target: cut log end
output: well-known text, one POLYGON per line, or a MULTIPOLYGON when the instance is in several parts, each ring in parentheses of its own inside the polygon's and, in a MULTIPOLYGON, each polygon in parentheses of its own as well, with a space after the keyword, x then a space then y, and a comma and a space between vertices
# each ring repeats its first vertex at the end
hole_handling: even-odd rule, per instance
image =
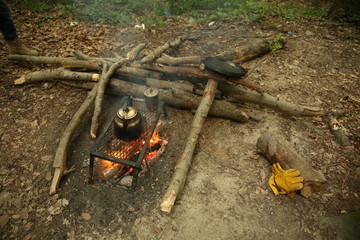
POLYGON ((63 170, 60 168, 55 168, 54 174, 50 188, 50 192, 48 193, 51 195, 55 194, 57 192, 60 181, 63 175, 63 170))
POLYGON ((15 80, 14 83, 16 85, 20 85, 25 83, 26 82, 26 78, 27 77, 23 76, 20 78, 15 80))
POLYGON ((160 206, 161 206, 161 211, 168 213, 170 213, 175 203, 175 201, 177 197, 176 191, 175 190, 171 190, 170 193, 170 195, 165 198, 162 202, 160 206))
POLYGON ((97 139, 97 134, 91 131, 90 133, 91 137, 95 139, 96 137, 97 139))
POLYGON ((93 74, 92 77, 92 81, 99 81, 100 77, 100 74, 93 74))

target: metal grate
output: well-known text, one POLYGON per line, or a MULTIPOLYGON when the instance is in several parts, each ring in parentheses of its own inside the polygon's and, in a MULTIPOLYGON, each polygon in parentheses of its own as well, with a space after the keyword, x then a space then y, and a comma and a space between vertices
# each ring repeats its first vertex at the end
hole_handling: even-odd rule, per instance
POLYGON ((99 152, 118 158, 119 160, 123 160, 136 161, 139 154, 145 143, 146 138, 148 135, 152 125, 156 122, 156 112, 152 112, 147 110, 144 102, 137 101, 133 101, 133 105, 138 111, 141 115, 142 119, 142 123, 141 134, 139 138, 133 141, 128 141, 120 139, 115 136, 114 126, 115 125, 111 124, 104 135, 101 140, 95 148, 95 152, 99 152))
POLYGON ((128 141, 117 138, 115 134, 113 120, 109 125, 105 131, 100 135, 94 145, 93 149, 90 153, 90 167, 89 165, 90 180, 92 180, 95 157, 126 165, 127 166, 134 168, 134 180, 132 186, 136 185, 137 174, 141 168, 141 164, 147 150, 148 145, 162 111, 163 103, 160 103, 158 110, 153 112, 147 109, 144 101, 138 100, 133 100, 133 105, 138 111, 142 118, 141 134, 139 138, 133 141, 128 141))

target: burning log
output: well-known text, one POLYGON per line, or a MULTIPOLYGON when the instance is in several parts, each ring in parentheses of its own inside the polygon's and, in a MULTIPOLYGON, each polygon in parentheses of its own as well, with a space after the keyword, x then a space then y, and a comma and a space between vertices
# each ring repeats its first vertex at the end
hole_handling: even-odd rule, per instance
POLYGON ((124 59, 123 60, 116 63, 112 64, 109 70, 107 70, 107 64, 105 61, 103 68, 103 72, 99 81, 98 85, 97 96, 96 94, 94 113, 92 120, 91 128, 90 133, 93 138, 97 138, 97 133, 99 126, 100 117, 101 111, 104 92, 105 92, 105 88, 110 78, 116 70, 124 64, 124 63, 128 60, 124 59))
POLYGON ((138 45, 126 54, 126 58, 129 60, 135 60, 139 55, 142 49, 143 50, 145 48, 146 44, 142 43, 138 45))
POLYGON ((313 192, 319 192, 325 188, 326 180, 324 176, 321 172, 315 170, 301 155, 297 153, 295 149, 287 143, 285 139, 277 135, 268 133, 260 136, 257 142, 257 149, 273 164, 278 162, 282 168, 287 169, 293 168, 300 171, 301 175, 304 179, 304 187, 300 191, 301 195, 305 197, 310 197, 313 192))
POLYGON ((98 84, 95 84, 92 90, 74 115, 64 131, 60 139, 59 145, 57 149, 56 154, 54 159, 53 168, 55 168, 54 174, 50 188, 50 195, 54 194, 57 192, 60 181, 62 176, 66 174, 66 163, 68 150, 71 139, 86 113, 94 101, 96 96, 97 88, 98 84))
POLYGON ((180 157, 177 161, 175 168, 174 173, 171 179, 168 187, 161 203, 161 210, 165 212, 170 213, 174 205, 176 200, 180 195, 184 186, 187 174, 190 167, 192 158, 196 145, 198 138, 210 109, 214 100, 215 92, 218 84, 216 80, 209 79, 205 91, 204 95, 194 117, 194 119, 186 143, 186 145, 180 157))
POLYGON ((171 47, 175 47, 179 45, 182 41, 182 39, 180 38, 177 39, 171 42, 167 42, 167 43, 161 46, 160 46, 153 51, 151 52, 146 56, 142 59, 139 61, 143 64, 146 63, 150 63, 154 61, 157 58, 165 51, 169 48, 171 47))

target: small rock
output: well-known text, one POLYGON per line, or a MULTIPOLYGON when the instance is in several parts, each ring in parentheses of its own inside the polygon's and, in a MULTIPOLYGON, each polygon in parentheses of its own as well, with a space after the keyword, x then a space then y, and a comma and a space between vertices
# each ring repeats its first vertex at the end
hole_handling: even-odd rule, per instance
POLYGON ((347 214, 347 211, 345 210, 341 210, 341 214, 347 214))
POLYGON ((131 187, 132 182, 133 180, 133 176, 129 175, 128 175, 124 177, 120 180, 119 184, 122 186, 131 187))

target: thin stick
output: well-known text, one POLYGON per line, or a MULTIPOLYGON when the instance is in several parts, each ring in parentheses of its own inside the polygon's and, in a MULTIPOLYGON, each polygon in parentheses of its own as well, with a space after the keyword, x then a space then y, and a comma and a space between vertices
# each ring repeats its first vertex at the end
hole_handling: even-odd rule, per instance
POLYGON ((116 70, 122 66, 127 60, 123 59, 123 60, 113 64, 112 65, 108 71, 106 71, 107 67, 107 65, 105 62, 103 68, 103 72, 99 81, 99 82, 96 99, 95 100, 95 105, 94 114, 92 120, 91 129, 90 131, 91 137, 96 138, 99 126, 100 118, 102 107, 103 98, 106 86, 110 78, 116 70))
POLYGON ((264 58, 259 60, 250 71, 249 70, 244 78, 248 78, 257 67, 263 62, 267 59, 266 57, 264 58))
POLYGON ((174 173, 170 181, 169 187, 164 195, 161 205, 161 210, 165 212, 170 213, 174 205, 176 200, 182 192, 190 165, 191 165, 192 158, 196 145, 198 139, 206 118, 208 114, 214 100, 215 92, 218 83, 217 80, 209 79, 205 89, 205 93, 197 110, 186 142, 186 145, 181 155, 176 164, 175 168, 174 173))
POLYGON ((98 85, 97 83, 79 108, 70 121, 63 133, 60 140, 56 153, 54 160, 53 166, 55 170, 54 174, 50 188, 50 195, 54 194, 57 192, 60 181, 63 175, 65 174, 66 170, 67 153, 71 139, 82 120, 95 99, 98 85))

